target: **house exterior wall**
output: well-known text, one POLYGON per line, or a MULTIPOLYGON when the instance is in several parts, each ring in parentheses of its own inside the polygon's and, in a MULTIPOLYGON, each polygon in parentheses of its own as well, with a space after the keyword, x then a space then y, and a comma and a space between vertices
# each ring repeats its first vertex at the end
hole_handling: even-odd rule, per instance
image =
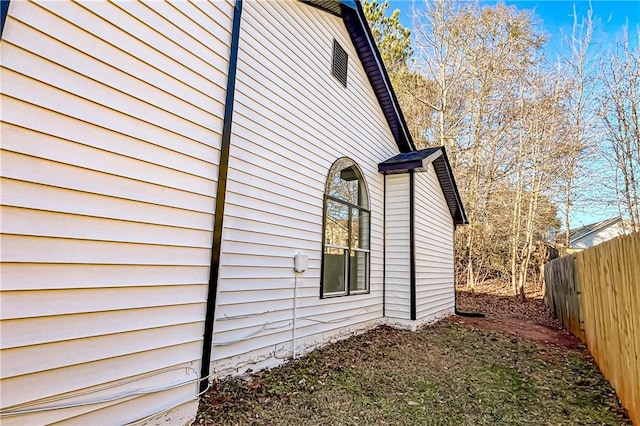
POLYGON ((377 163, 399 152, 341 18, 332 15, 300 2, 244 2, 238 60, 236 91, 223 238, 211 367, 213 373, 220 375, 279 364, 294 352, 299 355, 322 343, 366 329, 382 321, 383 260, 383 176, 377 172, 377 163), (350 157, 361 169, 369 191, 371 215, 370 294, 320 299, 323 209, 323 197, 329 168, 339 157, 350 157), (348 81, 346 88, 330 74, 334 37, 349 54, 348 81), (309 269, 295 276, 292 259, 299 251, 309 257, 309 269))
POLYGON ((607 227, 588 234, 572 242, 571 247, 573 249, 585 249, 625 234, 629 233, 629 230, 624 228, 623 222, 617 222, 607 227))
MULTIPOLYGON (((35 423, 124 424, 148 415, 150 425, 162 421, 178 424, 191 420, 196 409, 224 105, 233 9, 232 0, 209 2, 85 2, 12 2, 2 37, 2 190, 1 383, 3 424, 35 423), (159 419, 153 415, 174 408, 159 419), (35 408, 27 417, 19 412, 35 408)), ((409 175, 388 176, 385 202, 384 180, 376 165, 399 151, 341 19, 300 2, 246 1, 243 10, 211 370, 217 376, 275 365, 320 345, 386 322, 409 321, 409 175), (330 166, 340 157, 349 157, 359 165, 367 185, 371 209, 369 294, 320 299, 324 191, 330 166), (349 75, 346 89, 330 73, 334 37, 349 54, 349 75), (295 274, 292 259, 298 252, 309 256, 309 269, 295 274), (387 202, 387 256, 384 262, 384 206, 387 202), (384 270, 387 278, 386 320, 383 316, 384 270)), ((419 314, 426 318, 446 310, 445 280, 440 274, 420 298, 419 314)), ((430 201, 434 188, 427 188, 427 202, 416 206, 416 214, 442 211, 430 201)), ((446 274, 446 256, 420 271, 446 274)), ((436 219, 432 229, 452 229, 451 220, 436 219)), ((423 185, 433 185, 442 199, 435 174, 423 185)), ((424 247, 433 247, 426 231, 424 247)), ((432 244, 446 244, 447 235, 432 244)), ((425 248, 425 260, 434 254, 425 248)))
POLYGON ((2 299, 1 380, 2 424, 46 424, 66 420, 78 424, 122 424, 188 400, 190 416, 195 410, 208 277, 216 183, 233 5, 230 1, 186 3, 30 2, 13 1, 10 7, 0 46, 2 59, 2 299), (102 401, 70 408, 35 412, 28 417, 11 415, 23 408, 77 404, 90 400, 102 401), (114 398, 138 388, 142 393, 114 398))
POLYGON ((455 305, 454 288, 454 263, 453 242, 454 224, 439 182, 433 166, 429 165, 427 171, 414 173, 414 193, 409 192, 411 175, 407 173, 388 175, 386 185, 386 248, 385 269, 386 283, 385 313, 389 324, 414 329, 423 324, 453 313, 455 305), (414 236, 416 311, 415 320, 411 320, 411 231, 414 236), (412 196, 414 205, 414 229, 410 224, 410 200, 412 196))
POLYGON ((410 223, 409 219, 410 203, 410 174, 394 174, 386 176, 386 206, 385 217, 386 223, 385 230, 386 234, 385 279, 385 288, 386 292, 385 303, 385 314, 391 324, 400 323, 404 326, 406 321, 410 321, 411 316, 410 293, 410 223))
POLYGON ((415 227, 414 231, 415 241, 416 275, 416 322, 427 322, 453 313, 455 305, 454 268, 454 224, 433 166, 429 164, 428 171, 420 173, 415 173, 415 227))

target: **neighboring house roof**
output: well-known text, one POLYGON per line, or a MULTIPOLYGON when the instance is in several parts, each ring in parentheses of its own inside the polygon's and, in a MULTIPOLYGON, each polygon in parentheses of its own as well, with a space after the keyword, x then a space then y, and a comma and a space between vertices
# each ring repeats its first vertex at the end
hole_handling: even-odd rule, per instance
POLYGON ((577 228, 571 229, 569 232, 569 241, 570 245, 574 242, 585 237, 590 234, 606 228, 615 224, 622 221, 622 217, 615 217, 587 225, 577 228))
POLYGON ((412 170, 420 172, 426 171, 429 164, 433 165, 436 174, 449 208, 452 217, 456 225, 468 223, 464 209, 446 153, 443 147, 434 147, 421 150, 399 154, 383 162, 378 165, 379 172, 386 174, 406 173, 412 170))
POLYGON ((354 45, 374 92, 381 107, 399 150, 403 152, 414 151, 416 148, 401 110, 379 52, 367 22, 360 2, 356 0, 303 0, 304 2, 327 11, 343 18, 347 30, 354 45))

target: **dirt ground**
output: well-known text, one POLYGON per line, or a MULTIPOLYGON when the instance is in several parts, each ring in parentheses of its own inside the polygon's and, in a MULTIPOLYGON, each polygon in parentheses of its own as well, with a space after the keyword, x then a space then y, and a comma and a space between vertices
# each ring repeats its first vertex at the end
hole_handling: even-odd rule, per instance
POLYGON ((544 306, 539 290, 530 290, 524 303, 516 303, 508 290, 498 284, 489 284, 472 293, 461 290, 457 295, 457 310, 485 314, 484 318, 454 316, 414 332, 379 327, 367 333, 320 348, 301 358, 271 370, 257 372, 247 376, 214 381, 210 390, 202 399, 198 416, 194 424, 213 425, 496 425, 620 425, 631 424, 614 392, 595 366, 584 345, 561 328, 544 306))
POLYGON ((446 320, 480 329, 497 331, 507 335, 542 344, 550 344, 564 347, 572 349, 581 349, 585 347, 580 340, 563 330, 550 327, 528 321, 521 320, 516 318, 508 320, 501 320, 490 318, 477 318, 451 317, 446 320))
POLYGON ((490 282, 478 287, 474 293, 459 287, 456 295, 458 311, 480 313, 485 314, 485 318, 474 318, 458 316, 449 319, 480 329, 498 331, 502 333, 542 344, 550 344, 557 345, 572 349, 584 349, 585 347, 580 340, 566 331, 552 315, 543 302, 542 290, 537 287, 532 287, 527 291, 525 301, 521 303, 514 300, 510 289, 497 282, 490 282))
POLYGON ((461 286, 457 288, 456 297, 457 310, 471 312, 481 312, 488 318, 504 320, 519 320, 548 326, 552 328, 559 328, 558 322, 544 304, 542 290, 539 286, 531 286, 527 288, 524 302, 517 302, 514 297, 510 288, 499 281, 489 281, 477 286, 474 291, 469 291, 461 286))

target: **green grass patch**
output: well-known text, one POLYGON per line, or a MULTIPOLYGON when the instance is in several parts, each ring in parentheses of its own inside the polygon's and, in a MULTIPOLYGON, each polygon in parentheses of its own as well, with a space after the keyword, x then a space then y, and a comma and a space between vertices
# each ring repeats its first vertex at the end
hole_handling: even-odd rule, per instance
POLYGON ((365 334, 317 350, 305 357, 272 370, 256 373, 246 378, 238 378, 217 382, 202 403, 196 424, 365 425, 612 425, 629 424, 612 389, 586 355, 566 348, 535 344, 494 332, 478 330, 467 326, 445 321, 413 333, 382 327, 365 334))

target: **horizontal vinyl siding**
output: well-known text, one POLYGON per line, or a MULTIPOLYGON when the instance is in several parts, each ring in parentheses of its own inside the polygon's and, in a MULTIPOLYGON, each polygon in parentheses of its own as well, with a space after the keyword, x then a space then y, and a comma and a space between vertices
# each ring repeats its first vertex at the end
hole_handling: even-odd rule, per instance
POLYGON ((454 283, 453 222, 438 180, 431 164, 427 172, 415 173, 415 245, 416 267, 416 303, 417 319, 435 315, 443 311, 454 307, 454 283))
MULTIPOLYGON (((201 347, 201 343, 187 343, 93 362, 68 368, 50 370, 3 380, 3 402, 14 409, 33 408, 37 406, 53 405, 62 401, 67 405, 82 404, 76 407, 65 409, 40 411, 28 415, 10 416, 8 411, 4 413, 3 424, 49 424, 99 410, 104 407, 116 405, 140 395, 148 394, 153 401, 148 401, 156 410, 169 407, 157 407, 159 394, 166 405, 171 401, 164 393, 152 392, 158 388, 195 380, 198 374, 193 366, 200 359, 191 357, 201 347), (141 374, 138 367, 138 363, 144 363, 145 371, 141 374), (104 398, 104 402, 85 404, 83 403, 104 398), (23 401, 31 401, 31 404, 19 405, 23 401), (51 398, 50 392, 55 392, 57 398, 51 398), (41 385, 47 382, 47 388, 41 385), (176 364, 176 359, 183 360, 176 364), (120 396, 112 399, 116 395, 120 396)), ((123 413, 129 422, 134 417, 140 417, 146 414, 138 407, 123 413)), ((126 422, 117 422, 103 413, 101 420, 93 424, 124 424, 126 422)), ((195 391, 196 384, 178 387, 192 396, 195 391)), ((75 420, 75 424, 91 424, 80 419, 75 420)))
POLYGON ((410 297, 410 195, 410 174, 395 174, 386 176, 386 229, 385 288, 386 293, 385 302, 385 312, 387 317, 406 320, 410 319, 411 304, 410 297))
POLYGON ((123 333, 132 331, 170 326, 178 322, 182 323, 197 322, 201 321, 202 303, 193 303, 176 306, 160 306, 156 307, 119 310, 117 315, 113 315, 108 311, 46 316, 31 318, 19 318, 5 321, 2 326, 3 336, 1 344, 2 349, 23 347, 33 345, 108 335, 110 333, 123 333))
POLYGON ((157 287, 153 286, 139 287, 92 288, 78 289, 55 290, 3 291, 3 318, 11 319, 94 312, 99 311, 113 311, 113 315, 118 315, 118 310, 158 306, 170 306, 176 304, 204 303, 203 297, 206 297, 206 290, 200 283, 195 285, 176 285, 157 287))
POLYGON ((212 370, 223 373, 244 365, 272 365, 292 354, 294 289, 297 285, 296 333, 297 355, 317 344, 370 325, 382 317, 382 241, 383 181, 376 164, 399 152, 341 19, 299 2, 244 2, 238 67, 232 142, 215 325, 212 370), (371 247, 370 294, 320 300, 322 246, 323 197, 328 171, 335 160, 344 156, 352 158, 362 169, 371 201, 371 247), (331 75, 332 43, 335 37, 349 53, 349 79, 347 90, 331 75), (299 251, 309 256, 309 268, 296 279, 293 269, 293 257, 299 251))
POLYGON ((0 212, 2 239, 1 383, 3 424, 71 422, 77 424, 124 424, 196 397, 208 277, 233 5, 231 1, 190 3, 12 2, 2 37, 2 208, 0 212), (78 403, 78 407, 39 411, 29 415, 9 416, 19 410, 78 403))

